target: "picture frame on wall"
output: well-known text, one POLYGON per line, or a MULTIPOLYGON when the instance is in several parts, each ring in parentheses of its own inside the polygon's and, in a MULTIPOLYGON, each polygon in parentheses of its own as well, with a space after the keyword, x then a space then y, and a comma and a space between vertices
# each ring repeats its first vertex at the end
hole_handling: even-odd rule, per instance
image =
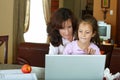
POLYGON ((101 8, 110 8, 110 0, 101 0, 101 8))

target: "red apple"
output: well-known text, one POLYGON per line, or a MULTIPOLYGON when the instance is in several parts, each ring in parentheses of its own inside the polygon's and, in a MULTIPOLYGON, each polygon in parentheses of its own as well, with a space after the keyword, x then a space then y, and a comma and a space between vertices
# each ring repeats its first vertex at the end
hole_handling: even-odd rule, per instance
POLYGON ((25 73, 30 73, 32 70, 31 66, 28 64, 24 64, 21 68, 22 72, 25 73))

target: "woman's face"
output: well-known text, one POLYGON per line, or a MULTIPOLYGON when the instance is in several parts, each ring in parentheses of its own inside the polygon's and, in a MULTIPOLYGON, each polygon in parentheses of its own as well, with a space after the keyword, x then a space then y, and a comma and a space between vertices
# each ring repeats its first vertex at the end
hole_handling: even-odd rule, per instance
POLYGON ((93 33, 93 29, 91 25, 87 23, 83 22, 81 23, 80 24, 78 30, 78 37, 80 42, 85 43, 90 43, 91 38, 94 37, 95 33, 93 33))
POLYGON ((62 23, 62 27, 64 28, 60 29, 59 28, 60 35, 64 38, 70 41, 74 40, 73 39, 73 32, 72 23, 70 19, 66 20, 66 21, 62 23))

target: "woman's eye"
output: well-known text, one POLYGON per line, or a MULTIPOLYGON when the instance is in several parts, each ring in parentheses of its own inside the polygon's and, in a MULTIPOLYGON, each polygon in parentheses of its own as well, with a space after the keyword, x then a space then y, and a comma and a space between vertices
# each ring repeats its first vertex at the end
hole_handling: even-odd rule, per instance
POLYGON ((64 30, 65 28, 64 27, 59 30, 64 30))
POLYGON ((68 28, 71 28, 73 26, 68 26, 68 28))
POLYGON ((81 33, 82 33, 82 31, 78 31, 81 33))

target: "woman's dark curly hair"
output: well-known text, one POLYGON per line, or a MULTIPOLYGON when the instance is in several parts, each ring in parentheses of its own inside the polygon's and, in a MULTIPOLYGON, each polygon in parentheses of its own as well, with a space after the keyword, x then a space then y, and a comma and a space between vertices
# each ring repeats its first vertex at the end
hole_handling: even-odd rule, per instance
POLYGON ((95 17, 89 14, 87 14, 83 16, 80 20, 77 27, 76 32, 76 39, 78 39, 78 31, 79 25, 83 22, 87 23, 91 25, 93 29, 93 33, 95 33, 95 36, 91 38, 91 42, 95 43, 99 48, 100 46, 100 39, 98 31, 98 26, 97 21, 95 17))
POLYGON ((49 40, 53 46, 60 46, 58 45, 63 44, 62 39, 62 37, 59 32, 60 31, 58 30, 63 28, 62 23, 67 20, 70 19, 72 23, 73 32, 73 36, 74 35, 76 28, 77 24, 77 20, 73 13, 72 12, 72 11, 66 8, 59 8, 59 9, 55 11, 52 15, 50 19, 50 21, 47 25, 47 31, 49 38, 49 40))

